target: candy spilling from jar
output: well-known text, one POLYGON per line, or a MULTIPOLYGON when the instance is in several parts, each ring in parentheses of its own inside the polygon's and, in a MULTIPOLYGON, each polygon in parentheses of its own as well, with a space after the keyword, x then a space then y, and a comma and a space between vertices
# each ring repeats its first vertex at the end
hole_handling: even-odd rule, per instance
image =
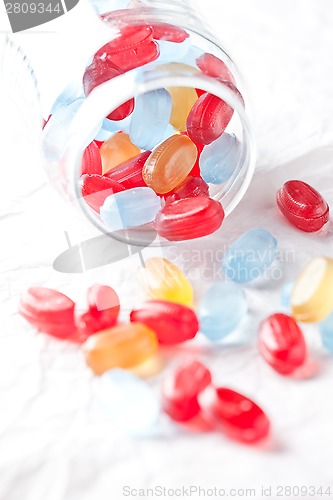
MULTIPOLYGON (((194 87, 168 86, 145 92, 128 99, 116 108, 108 111, 98 130, 94 131, 91 141, 84 150, 79 180, 83 203, 98 217, 102 226, 109 232, 149 225, 162 237, 170 241, 184 240, 202 237, 217 231, 223 223, 224 215, 220 193, 231 186, 241 167, 242 157, 241 137, 235 136, 233 122, 234 109, 218 96, 194 87)), ((242 97, 236 86, 235 78, 225 62, 212 54, 206 53, 194 44, 193 36, 182 28, 167 23, 142 21, 127 22, 128 9, 102 14, 101 20, 116 29, 116 34, 93 55, 82 76, 82 90, 77 97, 69 87, 58 99, 52 109, 52 114, 44 128, 44 149, 53 160, 62 158, 52 150, 55 143, 66 143, 64 134, 85 98, 99 85, 122 76, 128 71, 135 70, 139 82, 142 72, 151 68, 180 75, 198 75, 214 78, 217 84, 225 87, 243 104, 242 97)))

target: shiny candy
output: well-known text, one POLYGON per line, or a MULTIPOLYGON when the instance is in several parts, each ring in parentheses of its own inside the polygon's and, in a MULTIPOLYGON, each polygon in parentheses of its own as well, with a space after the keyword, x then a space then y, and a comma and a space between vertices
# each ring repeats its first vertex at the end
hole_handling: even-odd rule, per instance
POLYGON ((93 175, 85 175, 81 176, 80 181, 81 191, 85 201, 93 210, 99 213, 101 207, 104 203, 107 197, 111 195, 125 190, 125 188, 117 182, 100 175, 95 174, 93 175))
POLYGON ((225 254, 223 260, 223 271, 227 278, 239 283, 247 283, 261 276, 272 264, 276 257, 277 245, 277 241, 273 235, 266 230, 258 228, 254 228, 246 232, 231 244, 225 254))
POLYGON ((306 232, 314 232, 319 230, 329 221, 329 209, 328 205, 321 195, 313 188, 304 182, 297 180, 293 180, 285 183, 283 187, 277 192, 277 204, 282 214, 286 217, 289 222, 298 228, 306 232))
POLYGON ((126 162, 121 164, 107 173, 106 177, 119 183, 127 189, 130 189, 136 187, 142 187, 146 186, 142 176, 142 170, 145 163, 152 151, 147 151, 142 153, 130 160, 126 162))
POLYGON ((81 174, 97 174, 102 175, 102 165, 100 153, 99 149, 96 143, 93 141, 84 151, 81 164, 81 174))
POLYGON ((261 408, 251 400, 243 395, 233 390, 222 387, 215 388, 210 387, 199 396, 199 402, 203 410, 212 420, 215 425, 230 438, 247 443, 254 443, 264 438, 268 435, 270 427, 270 423, 268 418, 261 408))
POLYGON ((155 354, 158 346, 156 334, 146 326, 139 323, 129 323, 131 324, 120 325, 104 330, 89 337, 84 344, 84 351, 87 364, 95 373, 99 375, 112 368, 118 368, 131 369, 145 361, 155 354))
POLYGON ((94 333, 113 326, 117 323, 120 307, 119 298, 117 294, 111 287, 103 285, 94 285, 89 288, 87 294, 88 309, 84 313, 76 315, 75 322, 82 341, 94 333))
POLYGON ((180 44, 189 38, 189 34, 181 28, 168 23, 157 22, 149 24, 152 27, 153 31, 152 37, 157 40, 164 40, 180 44))
POLYGON ((240 144, 235 135, 231 135, 224 133, 219 139, 204 147, 199 159, 200 171, 202 177, 207 183, 216 184, 221 184, 227 181, 233 174, 236 170, 240 157, 241 149, 240 144))
POLYGON ((262 322, 259 329, 258 338, 259 351, 262 356, 269 365, 278 372, 284 375, 290 374, 299 367, 304 364, 306 357, 306 345, 302 331, 293 318, 284 314, 278 313, 272 315, 262 322))
POLYGON ((183 183, 170 193, 165 196, 167 203, 187 198, 200 196, 201 197, 209 197, 209 187, 205 181, 200 177, 196 177, 188 176, 183 183))
POLYGON ((324 257, 317 257, 312 260, 305 268, 296 281, 292 293, 291 301, 292 315, 297 321, 308 322, 319 322, 323 320, 330 314, 333 309, 333 259, 324 257))
POLYGON ((69 338, 75 333, 74 314, 74 302, 65 295, 55 290, 43 287, 33 287, 28 289, 21 298, 19 308, 20 314, 36 328, 41 331, 55 337, 63 339, 69 338))
POLYGON ((200 302, 198 314, 200 323, 200 332, 212 341, 216 341, 222 339, 236 329, 247 313, 247 300, 244 292, 239 286, 232 282, 226 281, 221 281, 214 284, 204 295, 200 302))
POLYGON ((181 135, 174 135, 155 148, 147 160, 143 169, 143 178, 147 185, 153 189, 157 193, 163 194, 169 192, 178 186, 184 181, 194 165, 197 157, 197 149, 195 145, 187 136, 181 135))
POLYGON ((140 269, 138 275, 139 283, 149 298, 154 299, 165 300, 182 304, 186 306, 191 306, 193 299, 193 290, 189 281, 179 268, 166 259, 155 257, 145 260, 145 267, 140 269))
POLYGON ((128 371, 120 369, 113 369, 106 372, 96 380, 97 394, 104 407, 111 422, 116 428, 131 435, 142 435, 148 432, 156 425, 160 414, 160 406, 157 398, 154 392, 147 383, 128 371))
POLYGON ((178 130, 182 132, 186 131, 186 124, 188 116, 192 108, 198 99, 197 91, 193 88, 185 87, 169 87, 167 89, 171 96, 172 100, 172 110, 170 119, 170 123, 178 130))
POLYGON ((202 237, 210 234, 216 231, 222 224, 224 217, 224 213, 221 203, 206 197, 198 197, 189 198, 183 199, 166 204, 158 214, 155 220, 155 229, 159 235, 171 241, 187 240, 202 237))
POLYGON ((199 69, 205 74, 212 77, 220 79, 220 80, 229 81, 234 84, 235 82, 234 78, 227 66, 224 62, 213 55, 208 53, 206 53, 201 55, 201 56, 197 58, 196 63, 199 69))
POLYGON ((187 132, 190 138, 195 142, 207 145, 219 138, 223 133, 232 118, 234 110, 224 101, 215 95, 206 93, 199 98, 194 105, 187 119, 187 132))
POLYGON ((194 338, 198 331, 199 326, 197 318, 193 310, 180 304, 167 301, 156 300, 146 302, 138 309, 132 311, 130 317, 131 321, 143 323, 150 328, 156 333, 159 343, 162 344, 172 345, 181 343, 194 338))
POLYGON ((103 175, 112 169, 116 167, 120 164, 127 161, 141 153, 141 150, 131 142, 129 136, 124 133, 118 133, 114 135, 101 146, 100 151, 102 162, 103 175))
POLYGON ((135 227, 146 224, 154 220, 158 211, 160 210, 161 204, 160 198, 149 187, 138 187, 114 194, 106 198, 104 203, 100 210, 101 219, 110 231, 114 231, 126 228, 135 227))
POLYGON ((209 371, 201 362, 195 360, 184 363, 178 367, 173 374, 166 378, 162 388, 162 408, 172 420, 180 422, 188 421, 200 413, 200 406, 198 402, 198 396, 211 384, 211 375, 209 371))
POLYGON ((319 327, 323 345, 330 353, 333 353, 333 311, 326 319, 319 324, 319 327))
POLYGON ((136 98, 135 105, 135 110, 133 114, 129 130, 130 139, 134 144, 142 149, 151 150, 164 139, 164 136, 169 123, 172 105, 171 96, 165 89, 158 89, 140 95, 136 98))

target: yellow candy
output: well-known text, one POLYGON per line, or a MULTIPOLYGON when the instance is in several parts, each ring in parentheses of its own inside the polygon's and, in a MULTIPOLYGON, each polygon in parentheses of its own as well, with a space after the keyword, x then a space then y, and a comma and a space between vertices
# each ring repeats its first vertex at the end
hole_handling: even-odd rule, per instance
POLYGON ((181 87, 171 87, 167 89, 170 94, 172 98, 172 110, 170 120, 171 125, 176 129, 182 132, 186 131, 186 126, 187 118, 193 106, 198 99, 197 91, 193 88, 181 87))
POLYGON ((157 299, 170 301, 182 304, 187 306, 191 306, 193 301, 193 290, 191 284, 181 270, 176 266, 166 259, 157 257, 146 259, 145 264, 145 268, 139 269, 139 281, 147 296, 152 299, 157 299))
POLYGON ((131 142, 128 134, 122 133, 117 133, 101 145, 100 151, 102 163, 102 171, 103 175, 120 164, 136 156, 141 153, 141 150, 131 142))
POLYGON ((148 360, 157 351, 158 345, 158 341, 155 332, 146 326, 140 323, 133 322, 133 323, 112 327, 90 336, 84 344, 84 351, 87 364, 92 369, 95 374, 101 374, 113 368, 117 368, 130 369, 148 360))
POLYGON ((292 292, 291 302, 292 314, 296 320, 304 322, 318 322, 326 318, 333 309, 333 258, 317 257, 312 260, 306 267, 297 279, 292 292))

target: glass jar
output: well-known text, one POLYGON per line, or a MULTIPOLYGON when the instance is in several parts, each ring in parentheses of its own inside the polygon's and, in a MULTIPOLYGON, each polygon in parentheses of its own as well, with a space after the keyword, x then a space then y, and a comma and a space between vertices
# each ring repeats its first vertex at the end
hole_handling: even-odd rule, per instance
MULTIPOLYGON (((238 70, 215 36, 206 28, 206 23, 196 13, 187 0, 154 0, 113 2, 95 2, 100 12, 94 13, 91 9, 91 20, 94 31, 89 36, 89 43, 84 44, 80 57, 85 63, 53 103, 48 120, 43 131, 42 147, 45 166, 49 178, 67 200, 78 207, 92 223, 102 231, 117 239, 134 244, 162 244, 166 241, 156 233, 153 217, 136 228, 127 222, 121 227, 106 222, 82 193, 82 173, 90 174, 101 173, 92 163, 98 148, 102 157, 103 174, 109 175, 111 170, 104 171, 105 159, 102 155, 106 148, 101 145, 117 134, 126 134, 134 148, 119 160, 128 161, 146 149, 152 150, 161 143, 161 134, 157 133, 155 142, 146 147, 142 143, 135 144, 133 129, 130 125, 141 97, 166 88, 172 98, 171 113, 177 113, 176 107, 195 91, 197 100, 207 93, 224 101, 232 116, 223 132, 216 140, 197 145, 199 150, 203 149, 206 165, 214 164, 214 158, 210 161, 210 151, 214 151, 218 167, 222 165, 228 174, 208 176, 209 197, 221 203, 226 217, 232 212, 244 195, 252 178, 255 161, 255 149, 244 102, 244 90, 238 70), (121 69, 109 78, 103 75, 106 63, 121 69), (229 151, 223 136, 236 145, 237 155, 229 151), (88 161, 88 167, 83 169, 83 161, 88 161), (125 47, 121 46, 120 40, 125 41, 125 47), (84 78, 86 82, 85 89, 82 83, 84 78)), ((155 120, 157 124, 163 123, 164 139, 175 134, 187 134, 186 125, 168 119, 167 128, 163 116, 158 116, 158 102, 155 120)), ((147 107, 142 110, 142 124, 151 111, 147 107)), ((193 175, 199 176, 203 168, 199 158, 199 166, 193 175)), ((168 202, 166 196, 160 196, 161 207, 168 202)), ((117 157, 113 154, 112 158, 117 164, 117 157)), ((134 206, 134 211, 142 209, 134 206)))

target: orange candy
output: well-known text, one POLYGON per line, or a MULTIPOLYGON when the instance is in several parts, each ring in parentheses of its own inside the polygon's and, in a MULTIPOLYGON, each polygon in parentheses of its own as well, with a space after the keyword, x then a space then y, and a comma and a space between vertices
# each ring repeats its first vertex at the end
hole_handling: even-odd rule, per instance
POLYGON ((103 175, 119 165, 140 154, 141 150, 131 142, 128 134, 122 133, 117 133, 101 145, 100 151, 102 163, 102 171, 103 175))
POLYGON ((198 99, 197 91, 193 88, 179 87, 171 87, 167 89, 172 99, 172 110, 170 120, 171 125, 176 129, 182 132, 186 131, 187 118, 193 106, 198 99))
POLYGON ((143 168, 142 176, 148 187, 153 189, 156 193, 163 194, 167 193, 179 186, 186 178, 192 169, 196 161, 198 153, 197 148, 193 142, 185 135, 173 135, 154 149, 152 153, 148 158, 143 168))
POLYGON ((112 327, 90 336, 84 344, 85 360, 94 373, 100 375, 106 371, 115 368, 130 369, 139 365, 155 354, 158 346, 158 341, 155 332, 141 323, 134 322, 129 324, 112 327))

